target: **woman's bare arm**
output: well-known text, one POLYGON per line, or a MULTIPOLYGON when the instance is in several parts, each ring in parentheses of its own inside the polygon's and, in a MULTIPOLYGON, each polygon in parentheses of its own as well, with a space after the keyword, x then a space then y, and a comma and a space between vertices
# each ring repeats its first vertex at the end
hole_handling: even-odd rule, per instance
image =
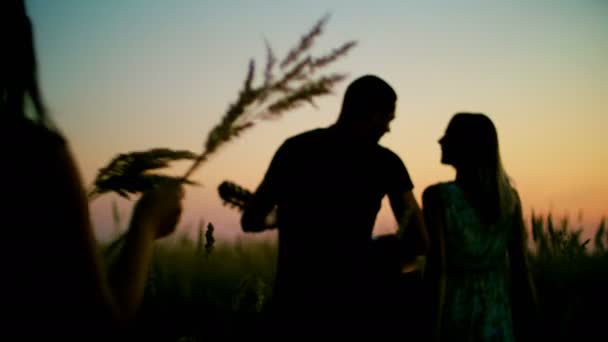
POLYGON ((91 308, 93 316, 101 315, 110 321, 120 317, 121 312, 120 307, 113 297, 107 281, 105 269, 98 248, 91 223, 87 198, 82 183, 80 174, 68 146, 64 145, 53 151, 52 161, 46 171, 46 175, 52 180, 54 189, 44 196, 51 196, 50 200, 56 201, 59 205, 54 205, 51 225, 62 230, 56 233, 61 237, 63 253, 66 257, 64 262, 71 263, 62 265, 62 268, 68 270, 63 274, 70 275, 70 279, 63 279, 59 281, 76 283, 80 287, 81 299, 89 303, 83 303, 82 307, 91 308))
POLYGON ((63 226, 68 229, 65 235, 72 243, 66 243, 64 248, 71 248, 74 262, 73 274, 82 282, 83 297, 90 299, 92 305, 82 305, 100 310, 95 313, 106 312, 109 319, 115 321, 125 321, 133 318, 142 300, 155 240, 172 233, 181 214, 181 200, 184 192, 180 184, 165 184, 159 188, 143 194, 135 206, 123 249, 108 273, 100 255, 90 220, 87 197, 81 182, 81 177, 67 145, 66 148, 57 152, 57 166, 54 177, 60 189, 55 195, 61 196, 61 212, 57 216, 63 218, 63 226))

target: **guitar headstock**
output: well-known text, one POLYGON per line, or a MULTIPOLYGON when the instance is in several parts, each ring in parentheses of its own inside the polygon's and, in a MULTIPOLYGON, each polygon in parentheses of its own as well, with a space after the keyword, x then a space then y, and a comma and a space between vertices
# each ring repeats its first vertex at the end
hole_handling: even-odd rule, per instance
POLYGON ((224 181, 218 186, 218 191, 220 198, 224 201, 224 205, 229 205, 239 210, 243 210, 245 204, 249 201, 253 194, 248 190, 241 186, 233 182, 229 181, 224 181))

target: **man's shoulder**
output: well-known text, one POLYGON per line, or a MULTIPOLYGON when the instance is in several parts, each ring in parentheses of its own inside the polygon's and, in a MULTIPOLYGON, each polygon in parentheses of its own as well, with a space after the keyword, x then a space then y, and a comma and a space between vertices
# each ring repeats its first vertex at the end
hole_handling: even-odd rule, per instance
POLYGON ((377 145, 377 151, 378 155, 386 161, 391 162, 397 162, 405 165, 405 164, 402 158, 395 152, 389 148, 381 145, 377 145))
POLYGON ((394 151, 387 147, 378 144, 377 147, 379 151, 385 155, 401 159, 394 151))
POLYGON ((296 145, 309 143, 318 141, 324 137, 325 137, 327 130, 326 128, 317 128, 299 133, 290 137, 285 140, 285 145, 296 145))

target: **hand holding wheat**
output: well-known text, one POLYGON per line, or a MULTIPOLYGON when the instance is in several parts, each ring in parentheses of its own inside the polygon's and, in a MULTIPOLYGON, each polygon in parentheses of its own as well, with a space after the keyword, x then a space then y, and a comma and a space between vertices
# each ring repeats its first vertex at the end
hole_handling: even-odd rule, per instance
POLYGON ((146 192, 136 204, 133 213, 132 222, 139 222, 141 226, 133 226, 137 229, 144 229, 155 228, 149 233, 154 233, 154 238, 159 239, 168 236, 174 231, 183 211, 182 203, 184 196, 184 190, 181 182, 175 181, 166 181, 155 188, 146 192))

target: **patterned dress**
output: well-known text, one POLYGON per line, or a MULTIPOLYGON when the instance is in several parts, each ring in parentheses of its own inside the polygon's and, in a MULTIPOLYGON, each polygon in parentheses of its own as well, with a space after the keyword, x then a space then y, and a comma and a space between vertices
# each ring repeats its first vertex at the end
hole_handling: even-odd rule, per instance
POLYGON ((442 341, 514 341, 512 318, 508 285, 507 260, 506 254, 513 217, 506 217, 491 225, 482 223, 475 209, 470 205, 461 189, 453 182, 439 184, 442 202, 447 204, 444 210, 446 226, 445 237, 446 271, 447 278, 442 320, 442 341))

